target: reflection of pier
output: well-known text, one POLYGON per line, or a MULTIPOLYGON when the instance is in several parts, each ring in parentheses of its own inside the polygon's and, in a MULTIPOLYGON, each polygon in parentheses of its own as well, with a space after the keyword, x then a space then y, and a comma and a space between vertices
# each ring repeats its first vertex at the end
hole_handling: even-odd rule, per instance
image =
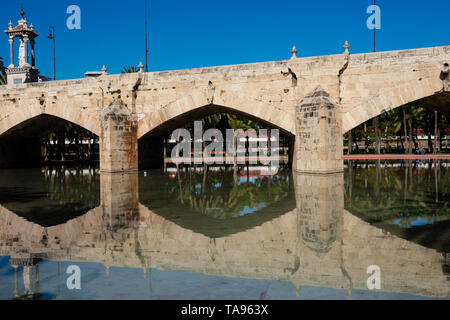
POLYGON ((117 174, 101 176, 101 205, 85 214, 64 224, 45 228, 27 221, 5 208, 0 206, 0 255, 11 256, 12 263, 25 255, 29 258, 79 262, 99 262, 104 264, 107 272, 111 266, 138 268, 154 268, 166 270, 184 270, 223 276, 291 281, 299 290, 301 286, 319 286, 349 290, 350 296, 353 289, 366 290, 367 266, 378 265, 381 269, 381 279, 382 291, 407 293, 435 297, 450 297, 450 283, 447 279, 448 259, 436 251, 393 236, 359 219, 343 209, 343 174, 318 176, 298 175, 294 177, 297 208, 287 212, 252 228, 218 238, 212 238, 183 227, 158 215, 158 208, 151 210, 138 202, 138 175, 117 174))

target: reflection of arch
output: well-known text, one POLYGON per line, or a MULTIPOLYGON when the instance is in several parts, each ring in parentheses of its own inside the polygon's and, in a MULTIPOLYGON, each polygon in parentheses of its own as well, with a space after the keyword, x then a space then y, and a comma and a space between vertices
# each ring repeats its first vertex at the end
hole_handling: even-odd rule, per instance
MULTIPOLYGON (((154 213, 186 230, 190 230, 196 233, 201 234, 209 238, 221 238, 231 236, 238 233, 246 231, 269 222, 289 212, 292 212, 295 207, 295 199, 283 199, 280 203, 276 203, 250 214, 235 218, 222 220, 213 218, 199 213, 186 206, 174 206, 170 205, 164 206, 160 206, 151 210, 154 213)), ((152 206, 145 203, 141 205, 149 210, 152 206)))
MULTIPOLYGON (((151 210, 138 203, 139 221, 129 221, 120 229, 110 229, 106 227, 110 218, 107 207, 100 206, 81 216, 62 225, 45 228, 24 220, 0 205, 0 254, 6 256, 30 256, 55 261, 94 262, 112 266, 135 268, 149 267, 161 270, 182 270, 205 274, 233 277, 290 281, 307 286, 319 286, 339 289, 346 288, 347 283, 342 274, 342 265, 353 280, 354 290, 367 290, 367 266, 374 264, 379 265, 383 273, 383 291, 419 294, 423 296, 448 297, 449 288, 448 273, 441 269, 444 264, 448 265, 448 259, 443 261, 441 253, 393 236, 387 236, 383 231, 343 210, 336 221, 343 233, 332 250, 318 257, 316 251, 310 250, 297 240, 296 224, 299 220, 298 210, 293 210, 256 226, 216 240, 212 249, 210 238, 186 228, 155 213, 156 205, 151 210), (44 232, 48 235, 48 244, 42 244, 41 239, 44 232), (214 253, 215 262, 211 263, 211 249, 214 253)), ((297 184, 302 189, 297 192, 298 196, 311 189, 309 185, 297 184)), ((114 213, 115 206, 109 206, 113 211, 112 218, 121 220, 114 213)), ((318 180, 313 177, 310 182, 318 180)), ((331 202, 329 207, 336 205, 331 202)))
MULTIPOLYGON (((100 206, 94 208, 82 215, 77 216, 65 221, 60 221, 60 225, 53 225, 48 227, 42 226, 19 215, 2 205, 0 205, 0 234, 5 237, 15 237, 20 239, 24 247, 31 243, 35 244, 25 250, 19 246, 17 247, 12 246, 9 253, 4 250, 8 248, 8 242, 0 242, 0 254, 14 256, 16 252, 22 254, 29 252, 34 254, 51 251, 58 252, 59 249, 55 245, 55 241, 59 248, 71 248, 75 239, 85 239, 86 235, 85 231, 89 228, 92 230, 102 230, 101 226, 104 220, 102 213, 102 207, 100 206), (47 242, 42 241, 44 234, 47 239, 47 242)), ((46 260, 47 256, 43 255, 38 257, 46 260)))
POLYGON ((400 106, 414 102, 419 100, 437 95, 447 96, 448 100, 448 93, 442 92, 443 86, 442 82, 438 77, 433 74, 432 77, 426 78, 421 78, 415 81, 408 82, 404 85, 396 87, 388 87, 379 90, 379 94, 368 99, 360 104, 353 107, 343 114, 343 134, 363 123, 385 112, 396 108, 400 106))
POLYGON ((26 108, 21 108, 17 111, 0 120, 0 136, 11 129, 29 120, 42 115, 47 115, 59 118, 71 122, 92 132, 98 136, 100 136, 101 127, 97 118, 91 116, 79 108, 64 106, 64 108, 56 107, 47 107, 44 112, 41 106, 33 106, 26 108))
POLYGON ((295 115, 270 104, 248 98, 243 95, 232 94, 223 91, 214 98, 214 104, 207 104, 204 94, 194 94, 186 96, 175 101, 164 107, 149 114, 138 123, 138 138, 142 138, 146 134, 155 129, 160 129, 157 131, 170 131, 180 126, 193 119, 198 119, 213 113, 220 112, 226 112, 244 115, 248 117, 259 121, 271 127, 278 127, 283 131, 295 135, 295 115))
POLYGON ((146 267, 141 258, 151 261, 149 266, 161 270, 182 270, 218 276, 289 281, 306 286, 317 286, 341 289, 347 284, 342 276, 342 265, 354 281, 353 290, 367 290, 367 265, 378 264, 383 272, 383 291, 408 293, 426 296, 448 298, 449 286, 447 279, 448 273, 442 270, 442 265, 448 263, 439 252, 393 236, 386 236, 381 229, 372 226, 344 210, 339 222, 345 227, 342 240, 336 250, 315 259, 316 255, 296 241, 295 224, 298 218, 296 209, 257 227, 216 240, 215 262, 211 263, 210 255, 211 239, 202 235, 183 228, 155 214, 139 203, 140 223, 144 228, 131 224, 111 233, 103 227, 106 223, 102 207, 95 208, 84 216, 70 221, 66 224, 49 228, 49 245, 44 246, 39 242, 42 228, 7 212, 0 206, 0 254, 13 257, 18 252, 53 261, 93 262, 113 266, 132 268, 146 267), (135 233, 140 240, 139 257, 136 253, 135 233), (22 221, 21 229, 13 227, 22 221), (336 251, 342 251, 344 256, 336 255, 336 251), (300 261, 296 257, 295 252, 300 252, 300 261))
MULTIPOLYGON (((168 197, 168 190, 157 184, 150 183, 144 178, 139 180, 139 202, 143 208, 184 229, 192 231, 210 238, 221 238, 233 235, 257 227, 295 210, 296 204, 293 192, 292 179, 290 178, 286 180, 287 194, 276 201, 245 215, 230 217, 223 219, 211 216, 203 213, 197 208, 193 208, 188 204, 177 201, 178 193, 175 198, 168 197)), ((220 193, 225 191, 218 189, 215 192, 220 193)), ((264 189, 264 193, 268 192, 264 189)), ((195 198, 197 196, 191 195, 195 198)))
MULTIPOLYGON (((96 207, 100 206, 100 182, 95 175, 91 178, 83 178, 82 173, 77 169, 75 173, 62 168, 58 170, 50 169, 44 172, 39 169, 11 170, 3 171, 0 176, 0 214, 4 212, 12 213, 34 224, 40 228, 49 228, 55 226, 64 224, 71 220, 84 215, 96 207)), ((23 225, 19 221, 18 226, 23 225)))

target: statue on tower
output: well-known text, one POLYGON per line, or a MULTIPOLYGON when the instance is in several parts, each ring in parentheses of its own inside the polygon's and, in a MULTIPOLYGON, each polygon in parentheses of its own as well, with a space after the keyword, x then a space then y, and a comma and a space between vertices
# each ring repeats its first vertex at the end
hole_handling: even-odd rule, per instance
POLYGON ((19 66, 21 67, 26 65, 27 63, 28 65, 28 53, 26 49, 26 45, 24 40, 22 39, 20 39, 19 54, 19 66))

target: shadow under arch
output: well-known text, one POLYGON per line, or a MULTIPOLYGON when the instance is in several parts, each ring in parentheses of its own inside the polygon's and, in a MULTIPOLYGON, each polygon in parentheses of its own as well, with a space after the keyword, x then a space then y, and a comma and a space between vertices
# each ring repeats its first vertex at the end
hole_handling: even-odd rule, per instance
POLYGON ((274 129, 278 129, 281 137, 286 140, 289 146, 289 163, 292 163, 293 152, 295 139, 295 123, 294 116, 287 112, 269 105, 264 105, 269 109, 257 114, 252 114, 250 105, 247 111, 243 111, 243 107, 237 108, 215 104, 209 104, 187 110, 189 111, 180 112, 176 105, 168 107, 174 109, 173 111, 167 111, 167 113, 175 115, 172 118, 161 121, 161 116, 159 111, 155 111, 141 121, 138 130, 138 147, 139 169, 162 168, 163 150, 163 139, 171 134, 175 129, 182 128, 187 124, 204 118, 211 115, 221 113, 231 114, 241 116, 258 123, 267 128, 274 129))
POLYGON ((56 131, 69 123, 80 129, 91 132, 98 138, 99 137, 97 133, 79 125, 82 122, 75 120, 74 122, 70 121, 65 118, 45 113, 41 113, 30 118, 26 118, 22 121, 17 123, 7 130, 0 133, 0 168, 36 167, 42 165, 41 158, 42 152, 41 139, 51 133, 56 131))

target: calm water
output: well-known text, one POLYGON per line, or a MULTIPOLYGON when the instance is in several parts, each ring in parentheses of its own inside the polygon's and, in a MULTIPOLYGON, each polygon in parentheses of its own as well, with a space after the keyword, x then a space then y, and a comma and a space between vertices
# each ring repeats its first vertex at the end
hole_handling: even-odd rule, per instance
POLYGON ((449 168, 446 162, 359 162, 347 163, 345 174, 325 175, 300 175, 283 168, 271 176, 265 167, 216 167, 170 168, 166 171, 145 171, 134 174, 101 174, 95 168, 49 168, 0 171, 0 299, 378 299, 450 299, 450 251, 449 168), (369 290, 367 267, 377 265, 381 272, 381 290, 369 290), (73 281, 67 267, 77 265, 81 273, 81 289, 68 289, 67 282, 73 281))

